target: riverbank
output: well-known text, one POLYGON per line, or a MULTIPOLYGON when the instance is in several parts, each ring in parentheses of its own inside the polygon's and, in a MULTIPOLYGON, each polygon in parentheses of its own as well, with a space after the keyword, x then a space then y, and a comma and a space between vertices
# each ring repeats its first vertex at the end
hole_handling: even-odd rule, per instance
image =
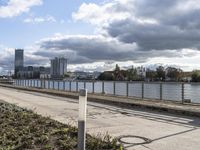
MULTIPOLYGON (((179 102, 171 101, 165 101, 155 100, 143 99, 143 100, 136 98, 133 97, 129 98, 120 96, 116 96, 97 94, 88 94, 88 100, 91 101, 95 101, 101 103, 106 103, 110 104, 123 106, 128 107, 138 107, 156 110, 159 111, 170 112, 170 113, 187 115, 191 116, 195 116, 200 117, 200 105, 196 104, 189 104, 187 103, 183 104, 179 102)), ((77 99, 78 97, 78 93, 74 92, 61 91, 48 89, 43 89, 26 87, 14 86, 10 85, 0 84, 1 87, 11 88, 23 90, 27 91, 38 92, 53 95, 71 98, 77 99)))
MULTIPOLYGON (((39 115, 27 110, 11 104, 0 101, 0 128, 2 129, 0 132, 0 149, 4 150, 11 149, 18 150, 27 149, 31 150, 40 149, 49 150, 53 149, 62 150, 77 150, 77 128, 70 125, 63 124, 59 122, 53 120, 48 117, 43 117, 39 115)), ((115 150, 119 149, 119 145, 117 144, 117 140, 113 139, 108 135, 104 137, 94 137, 87 134, 86 150, 102 149, 115 150)))

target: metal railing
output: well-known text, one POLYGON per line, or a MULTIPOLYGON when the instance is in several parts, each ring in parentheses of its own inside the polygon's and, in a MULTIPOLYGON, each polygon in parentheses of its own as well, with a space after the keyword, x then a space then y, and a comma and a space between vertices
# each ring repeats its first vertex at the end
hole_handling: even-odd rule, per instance
POLYGON ((86 88, 88 91, 88 93, 100 94, 118 96, 133 97, 143 99, 169 100, 174 101, 183 102, 186 100, 190 99, 192 103, 200 103, 200 84, 181 83, 175 82, 137 82, 115 81, 69 81, 47 80, 39 80, 33 79, 35 80, 15 80, 14 85, 15 86, 31 87, 38 88, 49 89, 67 91, 73 92, 77 92, 80 90, 78 89, 86 88))

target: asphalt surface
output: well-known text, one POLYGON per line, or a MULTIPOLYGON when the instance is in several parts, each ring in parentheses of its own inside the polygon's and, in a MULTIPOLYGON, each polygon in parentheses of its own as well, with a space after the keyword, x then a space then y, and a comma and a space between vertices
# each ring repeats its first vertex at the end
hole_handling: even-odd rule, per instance
MULTIPOLYGON (((166 113, 144 109, 128 108, 104 104, 93 102, 88 102, 87 121, 87 131, 91 134, 97 135, 99 134, 103 135, 108 133, 114 137, 125 136, 129 136, 126 138, 122 138, 121 140, 127 143, 134 143, 132 144, 123 144, 129 150, 200 150, 200 118, 195 117, 191 117, 180 115, 174 115, 166 113), (149 139, 152 143, 144 144, 136 144, 139 143, 143 143, 145 139, 149 139), (144 137, 144 139, 136 138, 138 137, 144 137)), ((34 110, 36 112, 44 116, 49 116, 53 119, 57 120, 64 123, 68 123, 73 125, 77 125, 78 113, 78 100, 44 94, 13 89, 0 87, 0 100, 15 104, 19 106, 34 110)))

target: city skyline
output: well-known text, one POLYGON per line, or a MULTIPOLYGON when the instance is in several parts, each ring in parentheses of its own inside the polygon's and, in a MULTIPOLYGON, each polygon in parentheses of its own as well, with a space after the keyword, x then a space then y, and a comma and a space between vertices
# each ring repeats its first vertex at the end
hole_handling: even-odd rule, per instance
POLYGON ((1 26, 0 31, 1 35, 0 40, 0 73, 13 69, 14 54, 14 50, 19 48, 25 50, 25 64, 35 66, 45 66, 49 65, 49 60, 57 56, 66 56, 69 60, 69 70, 100 71, 113 69, 116 63, 122 67, 137 66, 152 66, 156 64, 170 65, 179 67, 185 71, 190 71, 200 68, 200 57, 199 46, 200 32, 198 28, 200 25, 199 17, 200 2, 197 0, 165 0, 161 2, 158 0, 141 0, 82 0, 70 1, 60 0, 59 2, 47 0, 32 0, 28 1, 24 0, 2 0, 0 3, 0 22, 1 26))

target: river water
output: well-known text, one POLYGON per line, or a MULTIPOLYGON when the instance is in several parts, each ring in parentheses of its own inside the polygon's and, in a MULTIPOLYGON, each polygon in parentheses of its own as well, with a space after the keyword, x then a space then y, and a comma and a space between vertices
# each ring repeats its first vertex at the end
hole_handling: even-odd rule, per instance
MULTIPOLYGON (((142 98, 142 94, 144 98, 154 99, 158 99, 162 98, 164 100, 181 101, 184 94, 184 99, 190 99, 194 103, 200 103, 200 84, 196 84, 184 83, 184 90, 182 90, 182 84, 180 83, 162 83, 162 87, 160 83, 146 83, 142 84, 142 82, 127 82, 114 82, 105 82, 97 81, 95 82, 94 83, 94 93, 102 93, 103 90, 105 95, 106 94, 113 95, 115 92, 115 95, 121 96, 125 96, 142 98), (184 92, 183 96, 182 92, 184 92), (115 84, 115 89, 114 87, 115 84), (142 91, 143 88, 143 93, 142 91)), ((70 82, 68 81, 56 81, 46 80, 44 85, 46 89, 53 89, 70 91, 70 82)), ((86 87, 89 93, 93 93, 93 83, 88 81, 84 82, 82 81, 78 81, 78 84, 76 81, 72 81, 71 84, 71 91, 76 91, 85 87, 86 87)), ((24 86, 41 87, 42 85, 40 80, 15 80, 15 84, 18 85, 24 86)))

